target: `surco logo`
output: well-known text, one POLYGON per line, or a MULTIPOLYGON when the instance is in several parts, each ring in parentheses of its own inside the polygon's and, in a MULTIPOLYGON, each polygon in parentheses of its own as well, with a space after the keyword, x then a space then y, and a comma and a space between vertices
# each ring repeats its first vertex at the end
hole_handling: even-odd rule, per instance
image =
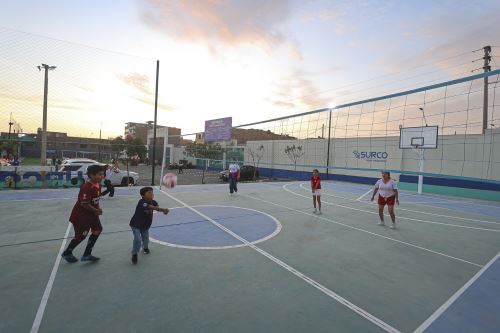
POLYGON ((384 162, 386 161, 388 157, 388 153, 387 152, 363 151, 360 152, 356 150, 353 153, 356 159, 363 159, 367 161, 375 161, 384 162))

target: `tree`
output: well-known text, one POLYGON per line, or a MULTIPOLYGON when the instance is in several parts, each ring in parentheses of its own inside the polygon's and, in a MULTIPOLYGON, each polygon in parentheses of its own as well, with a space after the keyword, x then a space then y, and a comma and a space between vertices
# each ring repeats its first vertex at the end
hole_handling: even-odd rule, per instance
POLYGON ((254 172, 253 179, 255 179, 256 173, 260 162, 264 155, 265 150, 263 145, 262 145, 255 149, 252 146, 248 147, 248 152, 252 160, 254 167, 254 172))
POLYGON ((127 156, 133 156, 137 155, 142 161, 145 157, 147 152, 147 148, 140 138, 132 138, 125 140, 121 137, 117 137, 111 141, 111 146, 113 151, 118 153, 125 151, 127 156))
POLYGON ((213 159, 218 160, 222 160, 223 150, 219 143, 214 144, 200 143, 191 142, 187 144, 185 150, 187 156, 196 158, 213 159))
POLYGON ((298 159, 304 155, 306 153, 305 152, 302 147, 303 146, 294 146, 296 145, 289 146, 287 145, 285 152, 290 159, 294 164, 294 168, 296 172, 296 166, 298 159))

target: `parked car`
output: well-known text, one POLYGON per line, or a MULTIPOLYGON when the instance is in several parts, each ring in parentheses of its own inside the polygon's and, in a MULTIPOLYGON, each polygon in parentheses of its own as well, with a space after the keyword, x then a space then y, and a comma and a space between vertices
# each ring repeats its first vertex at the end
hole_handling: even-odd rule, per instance
MULTIPOLYGON (((93 165, 100 165, 104 167, 106 164, 94 163, 82 163, 78 161, 73 162, 63 163, 59 171, 64 172, 71 172, 71 182, 74 186, 78 184, 78 172, 82 172, 83 178, 85 180, 89 179, 86 174, 88 166, 93 165)), ((123 170, 117 170, 112 174, 111 181, 112 184, 118 186, 127 186, 128 183, 132 185, 137 185, 139 180, 139 175, 135 172, 129 171, 128 175, 130 180, 127 183, 127 172, 123 170)))
POLYGON ((68 159, 64 159, 62 162, 62 166, 66 165, 67 164, 98 164, 99 162, 95 160, 84 158, 72 158, 68 159))
MULTIPOLYGON (((240 181, 249 181, 254 180, 254 173, 255 175, 255 179, 259 178, 259 172, 254 166, 248 165, 244 165, 240 167, 240 181)), ((229 179, 229 170, 224 170, 219 173, 219 177, 222 181, 227 182, 229 179)))

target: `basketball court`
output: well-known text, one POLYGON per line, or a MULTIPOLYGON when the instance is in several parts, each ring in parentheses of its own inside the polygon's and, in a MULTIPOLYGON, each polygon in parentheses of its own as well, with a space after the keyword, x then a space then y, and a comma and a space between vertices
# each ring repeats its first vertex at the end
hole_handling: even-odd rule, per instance
MULTIPOLYGON (((102 199, 104 231, 94 249, 94 254, 102 258, 98 263, 67 263, 58 256, 74 230, 66 222, 77 194, 77 189, 60 190, 0 192, 2 215, 0 242, 3 267, 1 276, 0 332, 85 332, 97 330, 107 332, 160 331, 183 332, 304 332, 457 332, 464 328, 472 332, 495 332, 499 326, 500 291, 500 203, 400 191, 401 206, 396 207, 398 229, 378 226, 377 206, 369 202, 370 186, 323 181, 323 215, 313 215, 309 182, 263 183, 240 184, 238 195, 230 196, 226 185, 189 185, 155 191, 155 198, 162 206, 172 208, 169 215, 156 214, 150 231, 151 255, 140 254, 138 265, 132 265, 130 259, 132 236, 128 224, 139 196, 139 188, 117 189, 116 199, 102 199)), ((74 251, 79 257, 83 249, 82 245, 74 251)))

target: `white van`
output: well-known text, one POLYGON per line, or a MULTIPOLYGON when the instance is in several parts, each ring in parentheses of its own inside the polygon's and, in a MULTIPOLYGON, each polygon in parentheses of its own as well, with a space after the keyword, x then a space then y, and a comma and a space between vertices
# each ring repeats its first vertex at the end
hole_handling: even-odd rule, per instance
MULTIPOLYGON (((87 171, 88 166, 93 165, 100 165, 104 167, 105 165, 93 160, 87 159, 68 159, 63 162, 59 171, 62 172, 71 172, 71 183, 76 186, 78 182, 78 173, 81 172, 84 180, 88 180, 87 171)), ((111 179, 111 183, 116 186, 127 186, 127 172, 122 170, 115 170, 112 175, 111 179)), ((139 175, 135 172, 129 171, 128 175, 129 179, 128 184, 133 185, 137 185, 139 180, 139 175)))

